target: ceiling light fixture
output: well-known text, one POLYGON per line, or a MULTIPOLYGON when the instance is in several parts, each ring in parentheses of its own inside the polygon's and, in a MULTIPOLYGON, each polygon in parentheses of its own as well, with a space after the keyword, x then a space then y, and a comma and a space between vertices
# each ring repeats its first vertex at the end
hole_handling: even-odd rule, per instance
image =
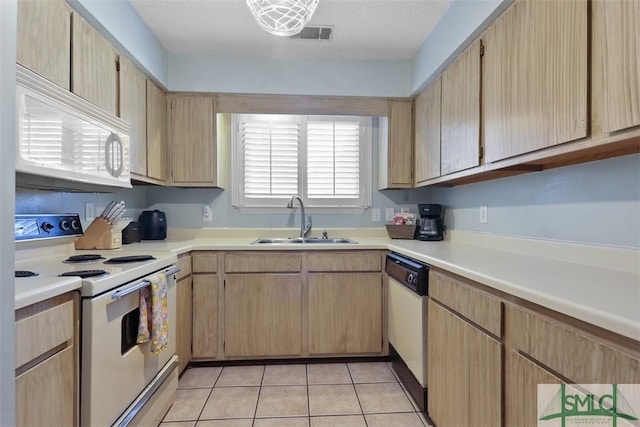
POLYGON ((294 35, 300 32, 310 19, 315 11, 319 0, 246 0, 249 8, 260 27, 272 34, 280 36, 289 36, 294 35))

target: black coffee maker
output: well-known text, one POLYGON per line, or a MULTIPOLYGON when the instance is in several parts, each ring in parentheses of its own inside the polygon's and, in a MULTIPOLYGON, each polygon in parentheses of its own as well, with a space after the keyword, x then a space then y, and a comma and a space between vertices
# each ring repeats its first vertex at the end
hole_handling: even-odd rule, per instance
POLYGON ((438 241, 443 240, 444 231, 443 214, 443 210, 442 205, 436 204, 418 204, 419 219, 414 238, 417 240, 428 241, 438 241))

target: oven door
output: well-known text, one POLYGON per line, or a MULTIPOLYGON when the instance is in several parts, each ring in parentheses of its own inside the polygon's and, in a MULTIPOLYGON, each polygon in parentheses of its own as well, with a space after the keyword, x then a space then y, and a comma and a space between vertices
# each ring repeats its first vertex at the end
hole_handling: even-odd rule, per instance
POLYGON ((158 354, 151 354, 150 343, 136 344, 139 313, 140 288, 144 286, 143 278, 117 288, 96 297, 83 299, 82 308, 82 356, 81 379, 81 425, 86 426, 111 425, 138 396, 170 360, 175 353, 176 343, 176 282, 174 273, 167 276, 168 294, 169 324, 168 346, 158 354))

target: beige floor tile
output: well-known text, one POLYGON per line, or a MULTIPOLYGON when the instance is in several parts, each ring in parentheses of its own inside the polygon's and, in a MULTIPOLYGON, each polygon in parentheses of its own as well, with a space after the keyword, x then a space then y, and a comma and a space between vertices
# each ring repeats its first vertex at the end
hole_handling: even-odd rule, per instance
POLYGON ((368 427, 387 427, 391 426, 396 427, 426 427, 416 413, 398 413, 396 414, 375 414, 365 415, 366 420, 368 427))
POLYGON ((222 419, 245 418, 253 418, 254 416, 260 387, 215 387, 205 405, 200 418, 203 419, 222 419))
POLYGON ((409 412, 414 411, 413 406, 398 383, 378 383, 374 384, 355 384, 356 390, 360 403, 365 414, 378 413, 409 412))
POLYGON ((226 420, 211 420, 199 421, 195 427, 252 427, 253 419, 228 419, 226 420))
POLYGON ((261 385, 264 369, 264 365, 260 365, 256 366, 228 366, 223 369, 215 385, 216 387, 239 386, 257 386, 261 385))
POLYGON ((331 384, 350 384, 352 383, 346 363, 334 363, 332 364, 307 364, 308 385, 331 384))
POLYGON ((222 369, 221 367, 203 367, 199 368, 188 368, 180 378, 178 386, 179 389, 196 388, 212 388, 214 385, 222 369))
POLYGON ((296 417, 294 418, 269 418, 255 419, 253 427, 309 427, 309 417, 296 417))
MULTIPOLYGON (((349 415, 345 416, 331 416, 315 417, 311 417, 311 427, 367 427, 364 417, 361 415, 349 415)), ((391 425, 385 427, 396 427, 391 425)))
POLYGON ((306 386, 272 386, 261 388, 256 415, 256 418, 285 417, 308 416, 308 407, 307 390, 306 386))
POLYGON ((386 362, 371 362, 369 363, 349 363, 348 368, 354 383, 365 383, 388 382, 396 382, 396 378, 386 362))
POLYGON ((196 421, 184 421, 180 422, 162 422, 159 427, 193 427, 196 425, 196 421))
POLYGON ((362 413, 353 385, 317 385, 309 386, 308 392, 309 397, 310 416, 327 415, 337 415, 358 414, 362 413))
POLYGON ((306 374, 306 367, 303 363, 298 365, 269 365, 265 367, 264 375, 262 384, 263 386, 282 385, 307 385, 306 374))
POLYGON ((211 391, 210 389, 186 389, 184 390, 177 390, 175 399, 173 404, 163 420, 164 422, 177 421, 197 420, 208 397, 211 391))

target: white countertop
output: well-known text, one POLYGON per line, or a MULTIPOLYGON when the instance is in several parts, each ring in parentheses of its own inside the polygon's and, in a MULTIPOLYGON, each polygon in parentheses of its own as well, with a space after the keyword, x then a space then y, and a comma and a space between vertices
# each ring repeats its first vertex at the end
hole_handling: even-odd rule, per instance
POLYGON ((80 277, 33 277, 29 278, 15 278, 15 310, 19 309, 71 291, 80 289, 82 284, 80 277))
POLYGON ((359 244, 273 245, 250 245, 259 236, 283 237, 281 233, 266 234, 264 230, 215 232, 206 229, 170 234, 170 239, 162 241, 147 241, 123 246, 122 252, 171 251, 179 255, 194 250, 295 250, 392 250, 498 290, 628 337, 640 341, 640 251, 634 250, 515 238, 477 233, 454 232, 446 242, 423 242, 411 240, 392 240, 375 233, 358 235, 343 233, 329 235, 347 237, 357 240, 359 244))

